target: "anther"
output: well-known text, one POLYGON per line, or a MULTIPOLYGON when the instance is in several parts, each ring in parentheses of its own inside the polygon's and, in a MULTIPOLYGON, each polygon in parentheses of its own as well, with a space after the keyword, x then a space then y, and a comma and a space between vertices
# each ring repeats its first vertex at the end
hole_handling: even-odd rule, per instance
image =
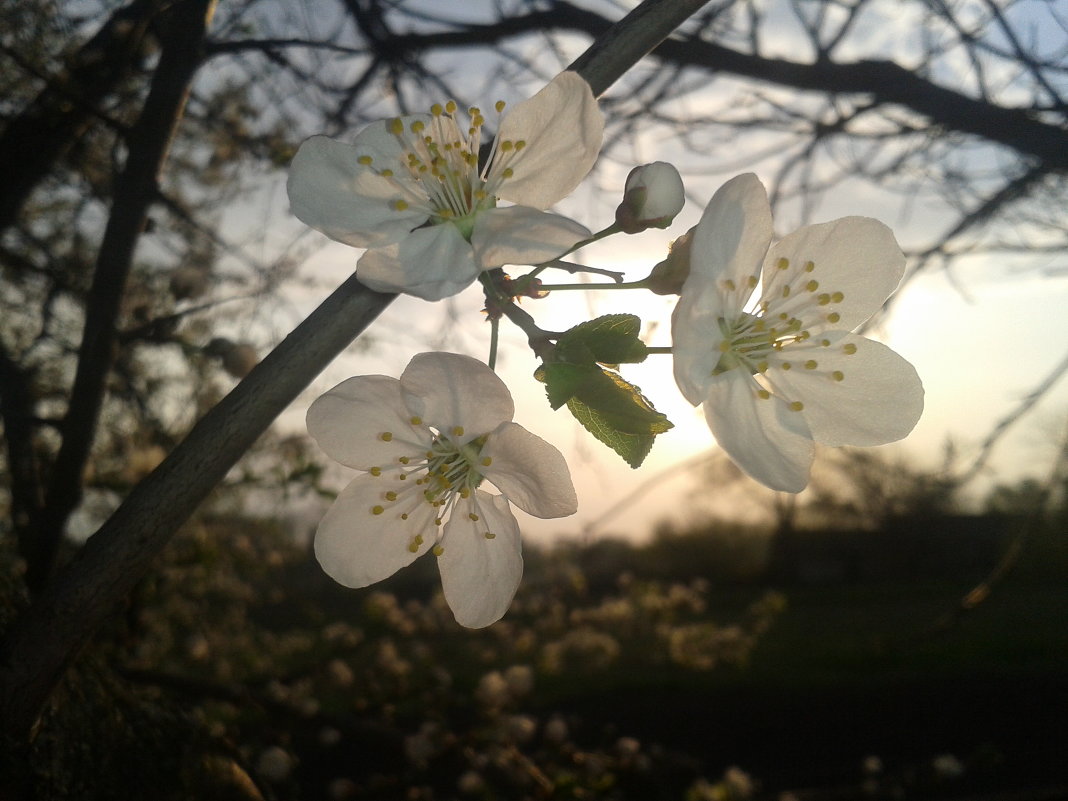
POLYGON ((848 343, 843 346, 843 350, 845 354, 849 355, 853 355, 857 352, 857 348, 856 344, 852 343, 848 343))
POLYGON ((468 514, 469 519, 476 522, 479 520, 479 516, 475 513, 474 514, 473 512, 468 514))
POLYGON ((497 100, 495 104, 495 109, 498 114, 502 112, 506 105, 505 101, 501 100, 497 100))
POLYGON ((392 202, 392 205, 395 211, 404 211, 408 209, 409 205, 407 202, 402 199, 398 199, 392 202))
POLYGON ((454 101, 450 100, 445 104, 445 109, 447 113, 452 114, 457 110, 457 105, 454 101))
POLYGON ((832 378, 836 381, 840 381, 844 380, 844 373, 841 371, 834 371, 832 374, 832 378))
POLYGON ((391 133, 398 136, 404 133, 403 121, 399 118, 393 118, 389 124, 389 129, 391 133))
POLYGON ((807 261, 803 267, 804 271, 810 273, 814 271, 815 265, 813 261, 807 261))
POLYGON ((382 441, 389 442, 393 439, 392 433, 387 431, 380 434, 380 438, 382 441))
POLYGON ((839 322, 841 318, 840 314, 836 312, 833 312, 829 314, 828 313, 827 318, 828 322, 833 323, 839 322))
POLYGON ((724 281, 724 285, 727 290, 732 292, 736 290, 735 282, 731 279, 727 279, 724 281))
POLYGON ((367 155, 362 155, 358 157, 357 162, 362 165, 367 166, 371 165, 373 160, 371 156, 367 155))
POLYGON ((831 296, 827 293, 821 293, 818 297, 818 304, 822 306, 828 305, 831 301, 831 296))
POLYGON ((487 456, 488 457, 483 457, 481 461, 482 466, 490 466, 492 463, 492 458, 487 456))
POLYGON ((433 554, 438 557, 442 555, 444 550, 442 545, 435 545, 432 549, 433 554))
POLYGON ((381 476, 382 471, 380 467, 372 466, 369 471, 371 475, 376 477, 381 476))
POLYGON ((484 533, 484 535, 485 539, 490 540, 494 539, 496 535, 493 533, 488 531, 484 533))
POLYGON ((781 256, 777 261, 776 265, 779 270, 785 270, 789 268, 789 260, 781 256))
POLYGON ((464 432, 464 428, 461 426, 457 426, 452 429, 453 436, 463 436, 464 432))
POLYGON ((371 508, 372 514, 376 515, 380 515, 384 512, 384 508, 380 505, 376 505, 371 508))
POLYGON ((803 410, 804 406, 802 402, 798 401, 795 401, 791 403, 790 402, 789 407, 791 411, 799 412, 803 410))
POLYGON ((771 397, 771 393, 767 390, 762 388, 757 391, 757 395, 759 398, 767 400, 771 397))
POLYGON ((835 292, 831 295, 831 301, 835 303, 841 303, 844 299, 844 293, 839 291, 835 292))
POLYGON ((818 365, 815 360, 807 360, 804 365, 805 369, 812 370, 816 369, 818 365))
POLYGON ((818 289, 819 285, 818 281, 814 280, 810 280, 805 286, 806 290, 810 292, 814 292, 818 289))
POLYGON ((410 463, 410 458, 406 456, 402 456, 398 458, 398 461, 402 464, 406 465, 410 463))
POLYGON ((791 293, 791 289, 789 285, 787 285, 782 287, 782 297, 785 298, 789 297, 791 293))
POLYGON ((385 494, 386 499, 389 501, 396 501, 397 497, 397 493, 394 491, 387 491, 385 494))
POLYGON ((792 366, 790 362, 783 362, 780 367, 784 370, 789 370, 793 367, 792 366))
POLYGON ((422 424, 422 418, 418 416, 412 416, 410 419, 410 423, 413 425, 418 425, 422 424))

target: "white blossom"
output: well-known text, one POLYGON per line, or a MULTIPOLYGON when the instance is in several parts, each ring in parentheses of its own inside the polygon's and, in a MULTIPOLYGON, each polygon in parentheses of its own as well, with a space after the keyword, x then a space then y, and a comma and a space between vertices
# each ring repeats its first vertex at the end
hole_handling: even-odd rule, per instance
POLYGON ((763 185, 750 173, 728 181, 712 198, 694 232, 690 257, 690 271, 672 318, 674 374, 682 394, 694 405, 703 404, 706 419, 718 443, 745 472, 773 489, 796 492, 806 487, 816 442, 828 445, 872 446, 900 439, 912 431, 923 409, 923 388, 913 366, 883 344, 850 332, 876 312, 901 282, 905 260, 889 228, 874 219, 852 216, 799 229, 772 245, 771 211, 763 185))
MULTIPOLYGON (((570 219, 543 211, 570 193, 592 168, 602 141, 604 120, 589 86, 577 73, 565 71, 530 99, 520 103, 501 119, 487 164, 479 170, 479 151, 485 118, 479 108, 468 109, 469 124, 461 124, 455 102, 433 105, 430 114, 409 115, 370 124, 349 144, 318 135, 303 142, 290 168, 288 190, 293 212, 301 220, 341 243, 369 249, 359 260, 356 273, 364 284, 378 291, 403 292, 433 301, 455 294, 474 281, 480 271, 508 264, 536 264, 559 256, 590 234, 588 229, 570 219), (518 205, 497 207, 501 199, 518 205)), ((498 115, 505 109, 502 100, 495 105, 498 115)))
POLYGON ((363 472, 343 490, 318 527, 313 548, 326 573, 348 587, 364 587, 388 577, 429 550, 436 554, 446 600, 460 625, 476 628, 495 622, 506 612, 522 575, 521 537, 510 503, 540 518, 564 517, 577 511, 577 499, 567 466, 559 450, 512 421, 514 406, 509 390, 488 366, 470 357, 448 353, 423 353, 414 357, 399 379, 378 375, 349 378, 317 399, 306 414, 309 432, 332 459, 363 472), (481 488, 485 479, 502 493, 494 496, 481 488))

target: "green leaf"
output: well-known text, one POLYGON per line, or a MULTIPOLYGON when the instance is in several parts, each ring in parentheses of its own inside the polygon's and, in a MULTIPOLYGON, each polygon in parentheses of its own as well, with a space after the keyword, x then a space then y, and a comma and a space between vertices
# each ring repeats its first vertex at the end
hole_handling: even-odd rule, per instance
POLYGON ((536 374, 537 378, 546 384, 546 393, 551 406, 554 410, 558 409, 574 396, 582 390, 584 386, 598 380, 603 370, 594 364, 574 364, 563 362, 553 362, 542 366, 536 374))
POLYGON ((603 316, 577 325, 560 336, 554 352, 556 360, 578 364, 599 363, 613 365, 624 363, 636 363, 644 361, 647 356, 647 348, 639 338, 641 319, 631 314, 614 314, 603 316))
POLYGON ((550 402, 556 409, 565 402, 576 419, 598 439, 613 449, 631 466, 636 468, 644 461, 657 435, 674 427, 663 413, 657 412, 636 386, 629 383, 617 374, 594 365, 571 365, 555 363, 545 366, 544 372, 550 402))

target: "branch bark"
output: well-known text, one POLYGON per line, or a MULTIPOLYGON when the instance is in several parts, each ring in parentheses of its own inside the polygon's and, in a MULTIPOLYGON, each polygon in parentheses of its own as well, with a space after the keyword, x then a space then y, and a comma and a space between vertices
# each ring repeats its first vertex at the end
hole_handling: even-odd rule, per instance
MULTIPOLYGON (((354 276, 345 282, 194 427, 185 440, 146 478, 37 599, 11 626, 0 647, 0 736, 23 743, 66 667, 116 605, 130 591, 168 540, 255 440, 329 362, 359 335, 394 298, 364 288, 354 276)), ((615 28, 644 27, 648 33, 619 37, 629 56, 607 55, 590 57, 578 72, 598 86, 607 87, 655 45, 646 13, 655 8, 659 36, 664 36, 693 13, 694 0, 646 0, 615 28)))

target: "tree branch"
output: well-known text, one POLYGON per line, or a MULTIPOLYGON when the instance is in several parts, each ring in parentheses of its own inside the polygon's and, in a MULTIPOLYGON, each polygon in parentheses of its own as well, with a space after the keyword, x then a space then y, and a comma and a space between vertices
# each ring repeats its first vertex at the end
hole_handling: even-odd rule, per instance
POLYGON ((115 324, 137 242, 145 226, 150 207, 158 192, 158 180, 187 97, 190 83, 202 59, 201 48, 215 0, 187 0, 171 11, 161 57, 140 117, 129 133, 127 162, 116 182, 113 204, 98 255, 93 281, 86 302, 86 317, 79 353, 78 364, 62 430, 62 443, 54 465, 39 526, 28 561, 27 583, 31 591, 39 591, 49 576, 68 517, 81 500, 82 478, 95 433, 116 345, 115 324))
POLYGON ((158 10, 159 0, 135 0, 130 5, 115 12, 92 38, 75 53, 66 74, 53 79, 25 110, 7 124, 0 135, 0 175, 4 176, 0 200, 0 232, 12 225, 33 189, 46 177, 96 113, 96 107, 136 66, 144 49, 148 23, 158 10))

